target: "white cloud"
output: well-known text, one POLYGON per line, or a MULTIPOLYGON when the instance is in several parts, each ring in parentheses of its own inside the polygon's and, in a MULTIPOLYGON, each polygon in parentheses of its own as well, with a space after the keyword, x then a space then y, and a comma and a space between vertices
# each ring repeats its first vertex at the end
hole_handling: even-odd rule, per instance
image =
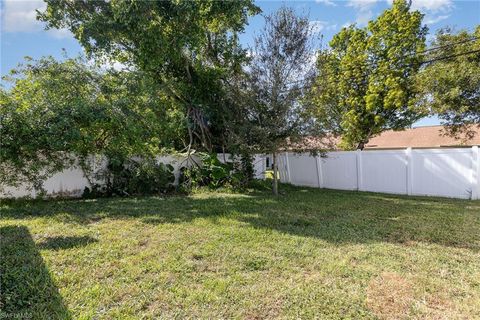
MULTIPOLYGON (((411 9, 414 10, 418 10, 426 14, 424 23, 429 24, 437 23, 446 19, 450 16, 448 14, 454 7, 453 0, 412 0, 411 9), (444 14, 437 15, 441 12, 444 14)), ((361 26, 365 25, 374 17, 373 8, 376 4, 384 1, 391 6, 394 0, 349 0, 346 5, 347 6, 356 9, 357 13, 355 22, 361 26)))
POLYGON ((113 69, 117 71, 122 71, 129 70, 130 68, 130 66, 126 64, 117 61, 111 60, 109 61, 105 61, 102 66, 103 69, 113 69))
MULTIPOLYGON (((454 5, 453 0, 412 0, 411 9, 413 10, 417 10, 425 14, 424 23, 428 25, 434 24, 442 21, 448 19, 450 15, 448 13, 454 9, 454 5)), ((386 0, 388 4, 392 4, 394 0, 386 0)))
POLYGON ((336 6, 335 2, 331 0, 315 0, 316 3, 320 3, 330 6, 336 6))
POLYGON ((355 21, 358 25, 362 26, 367 25, 370 20, 374 17, 373 11, 371 10, 363 10, 365 11, 361 11, 357 14, 356 21, 355 21))
POLYGON ((45 31, 47 32, 47 33, 54 37, 59 39, 68 38, 72 38, 73 36, 73 34, 67 29, 50 29, 45 31))
POLYGON ((131 71, 134 67, 131 65, 127 64, 114 60, 106 58, 97 57, 97 59, 90 59, 86 60, 86 64, 89 66, 95 67, 99 68, 104 71, 112 69, 118 71, 131 71))
MULTIPOLYGON (((36 19, 36 10, 45 10, 46 6, 45 2, 42 0, 3 0, 3 6, 0 14, 1 16, 1 27, 3 32, 23 32, 30 33, 43 31, 46 24, 36 19)), ((56 38, 63 38, 72 37, 72 34, 68 30, 64 29, 57 30, 57 29, 47 30, 47 33, 56 38)))
MULTIPOLYGON (((440 11, 445 12, 449 11, 454 8, 453 0, 412 0, 412 4, 411 7, 413 10, 417 10, 425 12, 426 11, 434 11, 432 12, 440 11)), ((389 5, 393 4, 393 0, 386 0, 389 5)))
POLYGON ((350 0, 347 2, 347 6, 353 7, 359 10, 368 10, 380 0, 350 0))
POLYGON ((337 26, 337 24, 330 24, 329 22, 320 20, 314 20, 309 22, 313 33, 319 33, 325 30, 336 30, 337 26))
POLYGON ((37 31, 43 28, 43 24, 39 21, 36 20, 36 9, 45 9, 45 3, 40 0, 22 1, 4 0, 3 2, 2 15, 2 29, 6 32, 32 32, 37 31))
POLYGON ((431 16, 429 15, 425 17, 424 23, 428 25, 437 23, 446 19, 449 18, 449 15, 431 16))
POLYGON ((357 11, 356 19, 355 21, 358 25, 363 26, 367 24, 374 16, 374 14, 371 8, 381 0, 350 0, 347 2, 347 6, 355 8, 357 11))

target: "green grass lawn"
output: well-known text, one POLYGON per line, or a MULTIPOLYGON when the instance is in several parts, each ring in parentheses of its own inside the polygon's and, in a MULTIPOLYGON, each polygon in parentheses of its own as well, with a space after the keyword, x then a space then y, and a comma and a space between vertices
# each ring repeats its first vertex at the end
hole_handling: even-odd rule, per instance
POLYGON ((266 191, 256 191, 243 194, 200 192, 191 196, 59 201, 0 202, 1 260, 1 311, 4 315, 16 312, 38 319, 240 318, 244 319, 297 318, 343 319, 348 318, 391 318, 461 319, 480 319, 480 202, 338 191, 282 186, 285 195, 275 198, 266 191))

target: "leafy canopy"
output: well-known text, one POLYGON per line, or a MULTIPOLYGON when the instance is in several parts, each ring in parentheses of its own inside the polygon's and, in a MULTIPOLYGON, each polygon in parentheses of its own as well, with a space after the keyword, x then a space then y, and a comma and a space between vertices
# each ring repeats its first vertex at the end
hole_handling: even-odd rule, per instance
POLYGON ((449 29, 440 30, 432 43, 432 47, 438 47, 438 49, 430 51, 427 60, 432 60, 444 57, 452 57, 427 64, 417 76, 416 81, 420 94, 419 105, 422 111, 427 114, 437 114, 447 127, 449 133, 460 136, 465 132, 470 137, 474 131, 472 125, 480 125, 480 25, 472 32, 462 31, 455 34, 449 29))
POLYGON ((313 53, 312 30, 307 17, 299 16, 290 8, 283 7, 276 12, 265 17, 265 27, 255 40, 254 55, 248 68, 245 92, 244 119, 245 138, 253 151, 270 153, 276 152, 281 148, 287 146, 290 141, 300 137, 304 125, 303 106, 300 101, 304 94, 302 81, 309 75, 311 65, 310 61, 313 53))
POLYGON ((1 185, 16 185, 22 182, 26 182, 38 187, 45 178, 72 165, 78 164, 75 160, 87 161, 89 155, 103 154, 110 159, 122 160, 130 156, 153 155, 168 149, 178 148, 181 137, 186 135, 182 114, 171 99, 161 95, 158 87, 149 78, 138 72, 121 72, 113 70, 103 70, 88 64, 80 58, 59 62, 50 57, 37 60, 28 60, 4 78, 11 83, 10 89, 1 89, 0 102, 0 178, 1 185))
POLYGON ((323 124, 342 136, 343 147, 347 149, 360 148, 373 136, 387 129, 401 129, 418 119, 418 114, 414 111, 415 95, 414 76, 419 70, 422 59, 417 53, 425 49, 426 27, 422 27, 422 14, 417 11, 411 11, 405 0, 395 0, 391 8, 385 11, 375 20, 369 22, 366 28, 352 26, 344 28, 331 40, 329 49, 320 51, 317 61, 318 76, 311 96, 314 107, 312 114, 317 120, 317 124, 323 124))
POLYGON ((209 130, 213 121, 218 120, 218 113, 224 109, 224 84, 231 74, 240 70, 241 63, 246 59, 245 51, 239 46, 237 33, 242 31, 247 22, 248 16, 259 12, 259 8, 254 5, 252 0, 226 1, 207 0, 187 1, 178 0, 158 1, 113 0, 89 1, 47 0, 47 10, 39 14, 39 18, 47 23, 48 28, 68 28, 79 41, 89 54, 98 58, 106 58, 133 65, 151 74, 157 83, 163 86, 165 93, 176 100, 183 108, 183 112, 186 117, 189 134, 189 147, 195 142, 210 150, 212 142, 209 130))
MULTIPOLYGON (((295 140, 301 137, 304 124, 304 108, 300 102, 304 94, 301 81, 309 75, 311 57, 313 52, 312 28, 306 17, 296 15, 292 9, 283 6, 276 12, 265 17, 265 26, 255 40, 254 54, 246 72, 245 82, 240 81, 239 98, 240 102, 237 106, 239 110, 238 116, 232 123, 237 126, 231 131, 236 133, 241 144, 252 152, 273 153, 274 161, 274 171, 276 171, 276 154, 295 140)), ((274 193, 277 194, 277 175, 274 173, 274 193)))

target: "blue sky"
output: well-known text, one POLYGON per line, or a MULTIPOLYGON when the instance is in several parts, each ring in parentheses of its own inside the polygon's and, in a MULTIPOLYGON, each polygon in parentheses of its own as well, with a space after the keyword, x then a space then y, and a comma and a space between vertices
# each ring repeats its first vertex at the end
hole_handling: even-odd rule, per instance
MULTIPOLYGON (((42 10, 45 6, 42 0, 1 0, 0 47, 0 66, 1 76, 5 74, 23 60, 24 55, 36 58, 46 55, 51 55, 58 58, 62 58, 62 48, 65 48, 69 56, 75 56, 82 52, 80 45, 67 30, 54 30, 44 31, 44 24, 35 20, 35 9, 42 10)), ((343 1, 327 0, 310 1, 256 1, 265 14, 271 13, 283 5, 291 6, 298 12, 308 14, 315 27, 324 37, 324 41, 328 42, 334 34, 344 26, 353 23, 363 26, 370 20, 374 18, 391 5, 391 0, 347 0, 343 1)), ((480 24, 480 0, 412 0, 412 7, 419 10, 425 14, 424 22, 429 28, 431 35, 440 28, 451 26, 458 30, 463 29, 473 30, 475 26, 480 24)), ((249 24, 241 38, 245 45, 251 44, 255 33, 259 31, 263 24, 263 18, 259 15, 250 19, 249 24)), ((434 118, 421 121, 419 125, 438 124, 438 120, 434 118)))

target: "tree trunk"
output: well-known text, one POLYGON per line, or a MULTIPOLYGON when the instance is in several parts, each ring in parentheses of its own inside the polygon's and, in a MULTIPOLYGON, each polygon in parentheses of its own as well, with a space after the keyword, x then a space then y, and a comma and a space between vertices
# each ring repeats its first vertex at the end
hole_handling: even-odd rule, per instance
POLYGON ((276 152, 273 152, 272 156, 273 172, 273 194, 276 196, 278 196, 278 169, 277 160, 277 156, 276 152))
POLYGON ((366 139, 362 141, 357 145, 357 149, 355 150, 364 150, 364 149, 366 145, 369 141, 369 139, 366 139))

